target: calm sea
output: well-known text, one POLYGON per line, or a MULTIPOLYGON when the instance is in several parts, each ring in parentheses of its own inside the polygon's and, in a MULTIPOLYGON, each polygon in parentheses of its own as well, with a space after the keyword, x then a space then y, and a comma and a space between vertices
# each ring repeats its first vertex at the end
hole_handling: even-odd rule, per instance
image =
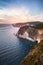
POLYGON ((15 35, 16 31, 17 33, 18 28, 10 26, 3 26, 5 27, 1 26, 0 29, 0 65, 19 65, 20 63, 28 53, 31 49, 32 51, 32 48, 37 44, 35 43, 34 43, 25 39, 16 38, 18 37, 16 36, 15 35))

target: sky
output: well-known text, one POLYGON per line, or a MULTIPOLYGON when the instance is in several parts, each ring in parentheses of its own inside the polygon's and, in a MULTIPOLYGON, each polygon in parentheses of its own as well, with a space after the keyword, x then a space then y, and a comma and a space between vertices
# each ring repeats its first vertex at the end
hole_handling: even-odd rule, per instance
POLYGON ((0 24, 4 24, 2 23, 6 24, 19 23, 20 23, 23 22, 21 23, 34 21, 39 21, 43 22, 43 0, 0 0, 0 24))

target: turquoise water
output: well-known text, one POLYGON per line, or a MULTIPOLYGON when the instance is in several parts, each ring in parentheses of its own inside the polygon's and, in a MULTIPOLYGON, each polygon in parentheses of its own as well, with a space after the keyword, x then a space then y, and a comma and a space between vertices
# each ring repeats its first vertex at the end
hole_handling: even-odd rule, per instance
POLYGON ((0 65, 19 65, 20 63, 28 53, 36 44, 37 43, 34 43, 25 39, 16 38, 18 37, 13 34, 17 32, 17 28, 13 28, 12 26, 7 26, 9 27, 4 27, 0 28, 0 65))

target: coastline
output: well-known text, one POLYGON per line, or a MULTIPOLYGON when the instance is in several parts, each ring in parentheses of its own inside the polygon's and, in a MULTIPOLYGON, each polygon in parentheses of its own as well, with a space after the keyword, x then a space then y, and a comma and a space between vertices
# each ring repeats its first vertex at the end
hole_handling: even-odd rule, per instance
MULTIPOLYGON (((26 57, 24 57, 24 59, 21 61, 20 65, 30 65, 30 64, 33 65, 39 62, 38 61, 43 64, 43 62, 41 60, 39 61, 40 57, 43 60, 43 49, 42 50, 40 49, 42 45, 43 46, 43 40, 42 40, 42 43, 41 42, 39 44, 35 45, 35 47, 27 54, 26 57), (37 60, 34 59, 34 56, 37 56, 35 58, 37 57, 37 60), (30 63, 31 61, 34 61, 33 63, 30 63), (33 58, 34 60, 32 60, 33 58), (39 52, 42 51, 42 52, 39 52), (31 61, 30 61, 31 58, 31 61), (39 59, 38 58, 39 58, 39 59), (30 61, 30 62, 29 61, 30 61), (41 61, 41 62, 40 61, 41 61)), ((38 65, 39 65, 39 64, 38 65)))
POLYGON ((29 40, 33 42, 38 42, 39 44, 41 40, 39 39, 37 39, 35 40, 29 37, 23 36, 25 35, 20 35, 16 34, 17 37, 29 40))

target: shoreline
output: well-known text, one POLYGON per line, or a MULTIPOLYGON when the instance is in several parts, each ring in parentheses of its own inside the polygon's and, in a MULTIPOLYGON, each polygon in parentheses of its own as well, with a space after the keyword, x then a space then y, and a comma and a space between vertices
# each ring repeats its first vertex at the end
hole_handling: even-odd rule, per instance
POLYGON ((26 36, 16 34, 17 37, 24 39, 29 40, 33 42, 38 42, 39 44, 41 40, 39 39, 37 39, 35 40, 29 37, 24 37, 26 36))
MULTIPOLYGON (((43 52, 40 54, 40 50, 42 51, 40 48, 41 47, 41 45, 43 46, 43 44, 41 44, 41 42, 38 44, 34 46, 34 48, 26 55, 19 65, 30 65, 31 64, 31 65, 34 65, 34 61, 33 64, 32 63, 28 64, 29 61, 32 61, 34 55, 36 56, 37 60, 34 59, 35 63, 38 62, 39 59, 37 59, 41 57, 41 55, 43 56, 43 52), (37 53, 39 55, 38 58, 37 58, 37 53), (40 54, 40 55, 39 54, 40 54), (31 60, 30 60, 31 59, 31 60)), ((43 40, 42 40, 42 43, 43 43, 43 40)))

